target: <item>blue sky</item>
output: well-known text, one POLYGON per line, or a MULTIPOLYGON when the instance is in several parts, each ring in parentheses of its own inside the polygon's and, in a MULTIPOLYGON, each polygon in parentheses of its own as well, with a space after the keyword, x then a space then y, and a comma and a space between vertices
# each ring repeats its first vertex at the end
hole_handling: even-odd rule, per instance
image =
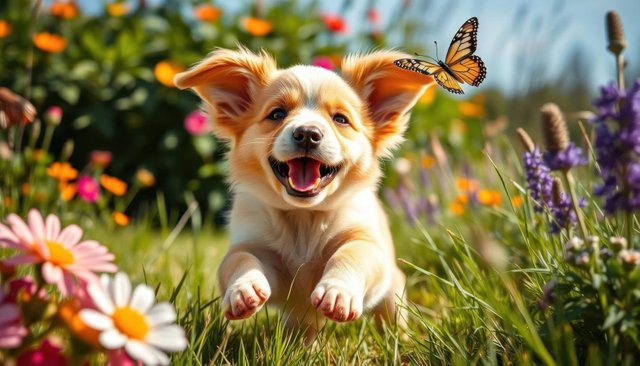
MULTIPOLYGON (((640 0, 541 0, 537 1, 521 0, 412 0, 415 7, 412 17, 432 26, 417 40, 428 55, 436 56, 433 41, 438 41, 440 55, 444 54, 452 36, 464 21, 475 15, 480 21, 478 54, 483 58, 488 70, 487 78, 479 90, 491 86, 498 86, 508 91, 517 90, 531 81, 525 77, 522 81, 522 74, 531 74, 532 63, 545 68, 535 75, 542 80, 562 78, 561 74, 571 53, 578 47, 582 50, 591 71, 585 78, 595 86, 613 79, 614 65, 612 56, 605 51, 606 41, 604 18, 607 10, 616 10, 621 16, 629 45, 626 52, 632 70, 639 70, 640 56, 640 0)), ((390 19, 393 9, 400 5, 404 0, 374 0, 375 5, 380 9, 383 25, 398 19, 390 19)), ((358 28, 369 0, 352 0, 354 5, 346 16, 353 27, 358 28)), ((216 4, 223 6, 227 12, 235 12, 254 1, 248 0, 226 1, 217 0, 216 4)), ((326 0, 318 2, 323 11, 338 12, 344 0, 326 0)), ((95 11, 101 7, 101 0, 79 0, 84 10, 95 11)), ((392 45, 400 48, 411 46, 401 39, 392 39, 392 45)), ((160 4, 163 0, 147 0, 151 4, 160 4)), ((267 5, 275 0, 266 0, 267 5)))

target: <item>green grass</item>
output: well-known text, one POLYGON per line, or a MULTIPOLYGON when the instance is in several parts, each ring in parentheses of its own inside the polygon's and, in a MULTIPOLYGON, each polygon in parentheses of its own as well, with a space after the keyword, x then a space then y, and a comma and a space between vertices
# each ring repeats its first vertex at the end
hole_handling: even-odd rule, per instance
MULTIPOLYGON (((411 227, 399 215, 391 213, 400 266, 408 276, 409 328, 404 332, 391 328, 380 329, 366 316, 351 324, 341 325, 330 323, 324 328, 313 345, 305 347, 301 336, 285 331, 277 309, 263 310, 256 316, 242 322, 227 322, 221 314, 215 276, 218 264, 227 247, 227 234, 190 226, 173 239, 170 231, 153 231, 143 223, 115 231, 96 228, 86 234, 106 243, 116 255, 120 269, 130 274, 134 282, 145 282, 157 289, 160 299, 170 299, 176 306, 181 324, 186 328, 190 342, 189 349, 173 357, 173 365, 236 364, 240 365, 345 364, 359 365, 396 364, 576 364, 574 348, 560 347, 544 342, 539 334, 542 324, 540 313, 535 311, 534 300, 542 297, 542 287, 550 278, 554 268, 561 264, 561 244, 559 240, 531 227, 531 207, 513 208, 506 207, 492 208, 478 206, 461 218, 444 213, 440 224, 427 227, 411 227)), ((558 341, 573 345, 570 329, 557 334, 558 341)))

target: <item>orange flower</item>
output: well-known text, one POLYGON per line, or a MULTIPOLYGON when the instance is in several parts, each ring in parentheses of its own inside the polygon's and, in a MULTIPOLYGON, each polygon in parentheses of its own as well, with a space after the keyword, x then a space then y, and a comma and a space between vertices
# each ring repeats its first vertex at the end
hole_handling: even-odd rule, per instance
POLYGON ((465 206, 459 202, 454 202, 450 204, 450 209, 453 214, 459 216, 465 213, 465 206))
POLYGON ((427 88, 418 101, 418 104, 423 105, 427 105, 431 104, 434 100, 436 95, 436 92, 438 88, 434 85, 432 85, 427 88))
POLYGON ((114 212, 112 216, 112 217, 115 223, 120 226, 124 226, 123 227, 128 225, 130 221, 130 218, 125 214, 121 212, 114 212))
POLYGON ((127 4, 123 2, 115 2, 117 3, 113 3, 107 4, 106 10, 109 15, 115 17, 119 17, 124 15, 128 13, 129 9, 127 4))
POLYGON ((47 157, 47 152, 41 149, 34 149, 31 156, 33 160, 38 161, 42 160, 47 157))
POLYGON ((271 32, 273 28, 273 24, 270 21, 258 18, 252 17, 246 17, 241 20, 242 27, 245 31, 252 35, 256 37, 264 36, 271 32))
POLYGON ((456 187, 461 191, 466 193, 467 192, 474 192, 478 190, 479 188, 479 182, 471 178, 462 178, 462 177, 456 179, 456 187))
POLYGON ((458 108, 460 113, 464 116, 469 117, 483 117, 485 114, 485 110, 483 105, 478 103, 472 102, 463 102, 458 103, 458 108))
POLYGON ((523 197, 520 195, 516 195, 511 198, 511 203, 515 208, 519 208, 523 203, 523 197))
POLYGON ((79 11, 77 5, 73 2, 59 2, 57 1, 51 4, 50 13, 54 16, 65 19, 70 19, 74 18, 78 15, 79 11))
POLYGON ((103 173, 100 177, 100 184, 108 191, 112 193, 117 196, 121 196, 125 194, 127 190, 127 184, 123 181, 115 177, 110 176, 103 173))
POLYGON ((99 331, 87 326, 81 319, 79 315, 81 308, 79 301, 73 298, 70 298, 65 300, 59 305, 57 315, 60 320, 65 323, 68 329, 71 330, 72 334, 88 344, 96 346, 100 346, 99 339, 100 332, 99 331))
POLYGON ((487 206, 498 206, 501 202, 501 196, 499 191, 482 189, 478 191, 477 198, 480 203, 487 206))
POLYGON ((7 22, 3 20, 0 20, 0 39, 5 37, 11 33, 12 29, 11 25, 7 22))
POLYGON ((431 167, 435 166, 436 162, 434 157, 430 155, 423 155, 421 159, 421 166, 426 169, 433 168, 431 167))
POLYGON ((214 6, 210 4, 204 4, 194 8, 194 17, 200 21, 209 22, 213 22, 220 18, 221 12, 220 8, 214 6))
POLYGON ((179 64, 169 60, 163 60, 156 64, 154 71, 157 80, 162 84, 168 87, 175 87, 173 80, 174 76, 178 73, 184 70, 183 66, 179 64))
POLYGON ((47 170, 47 174, 52 177, 62 182, 66 182, 75 179, 78 175, 78 171, 71 166, 68 162, 55 162, 49 166, 47 170))
POLYGON ((56 53, 60 52, 66 48, 67 42, 62 36, 46 32, 42 32, 34 35, 33 40, 34 45, 41 50, 47 52, 52 53, 56 53))
POLYGON ((29 183, 28 182, 24 182, 21 187, 21 191, 23 195, 28 195, 31 190, 31 187, 29 183))
POLYGON ((153 174, 149 170, 142 168, 140 168, 136 173, 136 180, 141 184, 146 187, 150 187, 154 185, 155 183, 155 178, 153 174))
POLYGON ((60 196, 63 201, 67 202, 73 199, 77 191, 77 185, 66 182, 60 182, 58 187, 60 192, 60 196))

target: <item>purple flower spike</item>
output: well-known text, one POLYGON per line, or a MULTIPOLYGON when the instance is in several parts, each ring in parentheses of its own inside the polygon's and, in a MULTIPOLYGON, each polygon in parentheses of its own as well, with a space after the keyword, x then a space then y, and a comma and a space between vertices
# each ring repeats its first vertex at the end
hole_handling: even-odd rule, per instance
POLYGON ((567 149, 554 153, 550 152, 546 152, 543 157, 544 161, 549 168, 553 171, 558 170, 562 170, 566 171, 573 167, 578 165, 582 165, 586 163, 587 159, 583 156, 581 148, 576 146, 572 143, 570 143, 567 149))
POLYGON ((546 207, 550 207, 552 204, 552 180, 549 168, 543 163, 542 155, 536 146, 533 151, 524 153, 524 157, 525 173, 530 194, 532 199, 537 203, 534 208, 538 212, 543 212, 546 207))

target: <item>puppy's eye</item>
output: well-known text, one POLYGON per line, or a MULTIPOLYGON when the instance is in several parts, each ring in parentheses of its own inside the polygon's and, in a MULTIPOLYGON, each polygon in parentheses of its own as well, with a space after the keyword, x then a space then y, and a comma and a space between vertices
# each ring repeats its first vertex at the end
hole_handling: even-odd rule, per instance
POLYGON ((349 125, 349 122, 347 118, 343 115, 339 113, 338 113, 333 116, 333 121, 337 123, 338 124, 346 126, 349 125))
POLYGON ((287 111, 282 108, 277 108, 273 110, 268 114, 267 119, 274 121, 279 121, 283 119, 287 116, 287 111))

